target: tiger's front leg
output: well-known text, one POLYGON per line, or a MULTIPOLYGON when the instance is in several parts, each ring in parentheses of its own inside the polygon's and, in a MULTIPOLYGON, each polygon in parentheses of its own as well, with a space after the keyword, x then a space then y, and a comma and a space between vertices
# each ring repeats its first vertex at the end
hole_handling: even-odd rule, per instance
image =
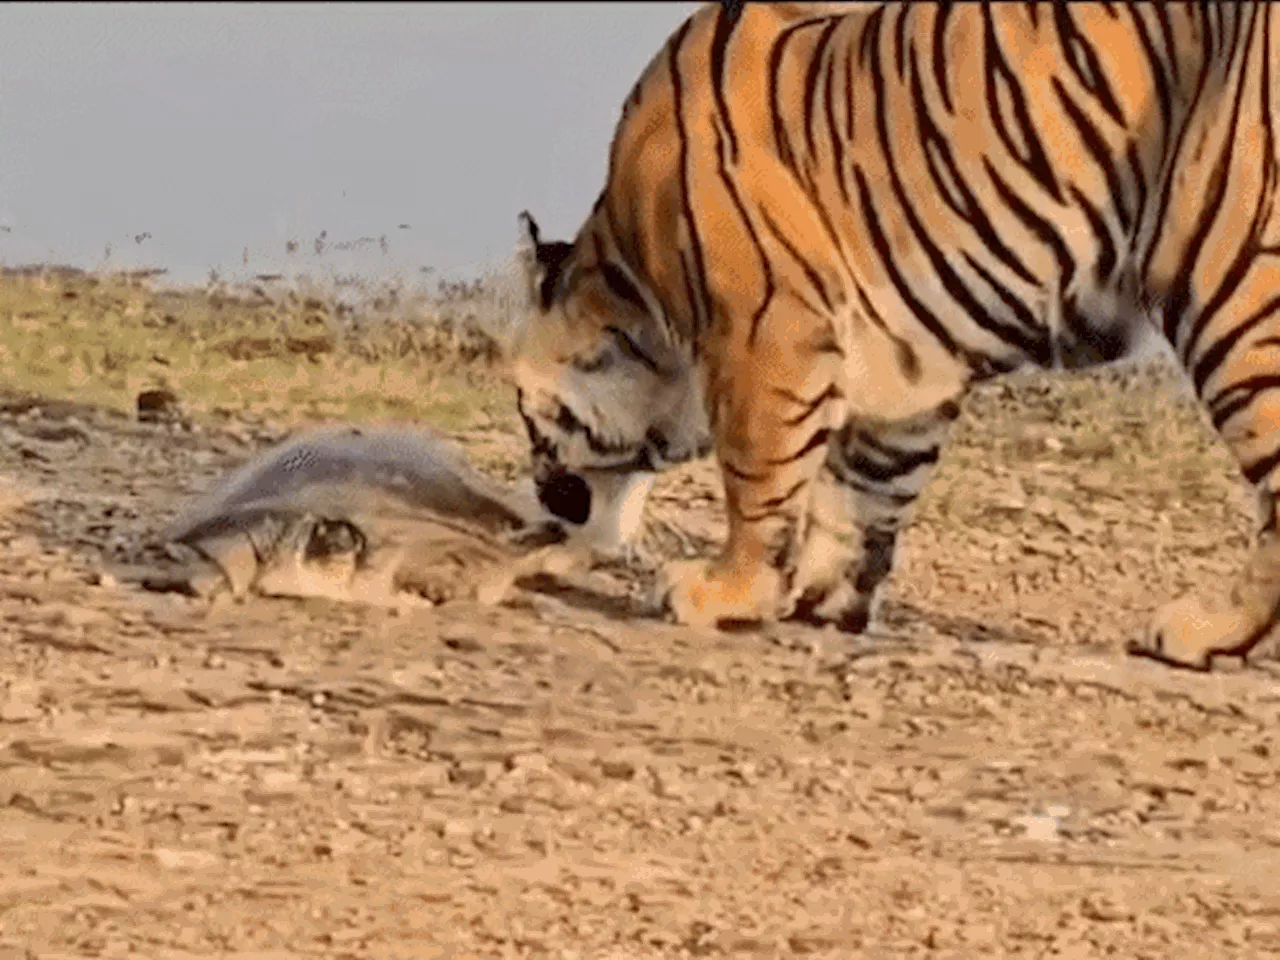
POLYGON ((662 605, 676 623, 705 628, 731 623, 772 621, 784 615, 784 603, 793 573, 788 567, 796 536, 795 530, 802 517, 803 497, 798 497, 794 508, 780 511, 768 521, 743 518, 741 504, 748 497, 728 493, 730 485, 726 471, 726 501, 730 515, 729 537, 720 555, 712 560, 682 560, 666 564, 659 577, 662 605))
POLYGON ((831 387, 836 369, 833 355, 817 349, 803 337, 823 333, 793 318, 764 318, 762 342, 752 345, 749 359, 733 363, 729 349, 708 349, 705 354, 708 367, 707 394, 717 459, 721 468, 728 521, 728 537, 720 555, 712 560, 670 562, 662 571, 658 585, 662 604, 677 623, 708 628, 722 623, 771 621, 787 615, 793 602, 798 546, 807 533, 813 484, 826 457, 830 425, 839 396, 831 387))
POLYGON ((1279 128, 1269 104, 1280 92, 1280 82, 1268 71, 1280 52, 1280 40, 1272 39, 1272 47, 1241 64, 1241 88, 1231 112, 1208 106, 1190 121, 1197 134, 1184 142, 1201 144, 1178 160, 1166 215, 1175 224, 1191 223, 1195 228, 1163 230, 1147 258, 1146 297, 1156 307, 1149 316, 1170 339, 1212 421, 1259 497, 1260 527, 1251 554, 1232 584, 1212 584, 1157 611, 1142 640, 1129 644, 1129 652, 1178 667, 1208 671, 1215 655, 1245 656, 1275 629, 1280 608, 1280 525, 1277 515, 1277 492, 1280 488, 1280 243, 1280 209, 1273 200, 1279 160, 1272 147, 1279 128), (1208 169, 1222 190, 1207 208, 1200 188, 1208 169), (1210 236, 1210 222, 1220 233, 1202 247, 1187 238, 1210 236), (1217 151, 1212 163, 1203 159, 1207 151, 1217 151))

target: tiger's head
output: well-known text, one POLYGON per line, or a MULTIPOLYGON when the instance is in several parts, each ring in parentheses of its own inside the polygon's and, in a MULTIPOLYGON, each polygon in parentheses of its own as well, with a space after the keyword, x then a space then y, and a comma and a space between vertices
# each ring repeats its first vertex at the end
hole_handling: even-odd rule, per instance
POLYGON ((659 305, 623 264, 604 257, 583 256, 578 244, 540 241, 538 225, 527 212, 520 215, 521 240, 519 254, 528 302, 506 345, 506 369, 516 388, 518 409, 530 440, 534 480, 539 500, 550 512, 583 528, 581 532, 598 547, 621 547, 638 531, 645 499, 658 471, 706 453, 709 442, 700 388, 689 353, 666 334, 659 305))

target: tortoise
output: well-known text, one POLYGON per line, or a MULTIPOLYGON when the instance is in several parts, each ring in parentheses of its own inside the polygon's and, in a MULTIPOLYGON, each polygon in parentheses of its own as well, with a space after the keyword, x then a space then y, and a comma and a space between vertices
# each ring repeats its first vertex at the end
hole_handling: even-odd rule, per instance
POLYGON ((229 592, 232 596, 315 597, 366 605, 395 606, 473 599, 490 604, 502 602, 517 579, 540 573, 566 573, 584 561, 590 549, 528 489, 506 489, 470 466, 460 449, 430 429, 418 427, 330 427, 306 432, 257 454, 194 501, 160 534, 174 563, 131 578, 147 589, 210 597, 229 592))

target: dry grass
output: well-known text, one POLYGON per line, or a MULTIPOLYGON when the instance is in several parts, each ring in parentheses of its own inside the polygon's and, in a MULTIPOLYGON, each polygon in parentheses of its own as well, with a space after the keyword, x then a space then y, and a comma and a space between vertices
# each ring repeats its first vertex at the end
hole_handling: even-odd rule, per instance
POLYGON ((132 412, 139 391, 163 386, 176 393, 190 417, 244 413, 283 421, 415 419, 455 431, 505 418, 512 403, 491 369, 497 344, 489 331, 493 319, 477 314, 475 305, 434 305, 392 297, 353 308, 318 293, 252 291, 238 296, 223 289, 163 290, 125 275, 89 275, 66 269, 0 273, 0 355, 8 392, 87 402, 132 412))
MULTIPOLYGON (((132 412, 138 392, 161 385, 176 392, 189 416, 254 416, 280 422, 418 420, 458 434, 480 426, 518 434, 512 396, 495 371, 496 331, 510 316, 498 282, 485 293, 429 302, 394 291, 369 294, 354 308, 319 290, 272 291, 259 287, 237 295, 215 284, 203 289, 163 290, 126 275, 90 275, 69 269, 0 271, 0 351, 8 392, 94 403, 132 412)), ((1236 468, 1177 371, 1162 357, 1142 364, 1080 374, 1031 374, 984 385, 972 395, 922 508, 960 523, 973 522, 965 478, 973 471, 1046 471, 1088 464, 1122 487, 1127 477, 1148 483, 1156 473, 1182 496, 1217 493, 1236 468)))

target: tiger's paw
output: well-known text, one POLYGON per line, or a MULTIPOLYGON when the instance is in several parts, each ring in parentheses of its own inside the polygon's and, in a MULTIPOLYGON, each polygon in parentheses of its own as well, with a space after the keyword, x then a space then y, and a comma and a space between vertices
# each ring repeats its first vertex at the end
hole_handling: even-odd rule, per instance
POLYGON ((775 570, 763 568, 747 576, 733 569, 725 570, 719 563, 702 560, 681 560, 666 564, 658 577, 659 606, 675 623, 708 630, 727 622, 757 622, 776 618, 781 579, 775 570))
POLYGON ((1127 647, 1128 654, 1155 660, 1177 668, 1207 672, 1211 670, 1214 655, 1239 655, 1249 648, 1254 634, 1242 610, 1230 608, 1211 611, 1196 597, 1184 597, 1164 607, 1156 613, 1143 639, 1131 642, 1127 647))

